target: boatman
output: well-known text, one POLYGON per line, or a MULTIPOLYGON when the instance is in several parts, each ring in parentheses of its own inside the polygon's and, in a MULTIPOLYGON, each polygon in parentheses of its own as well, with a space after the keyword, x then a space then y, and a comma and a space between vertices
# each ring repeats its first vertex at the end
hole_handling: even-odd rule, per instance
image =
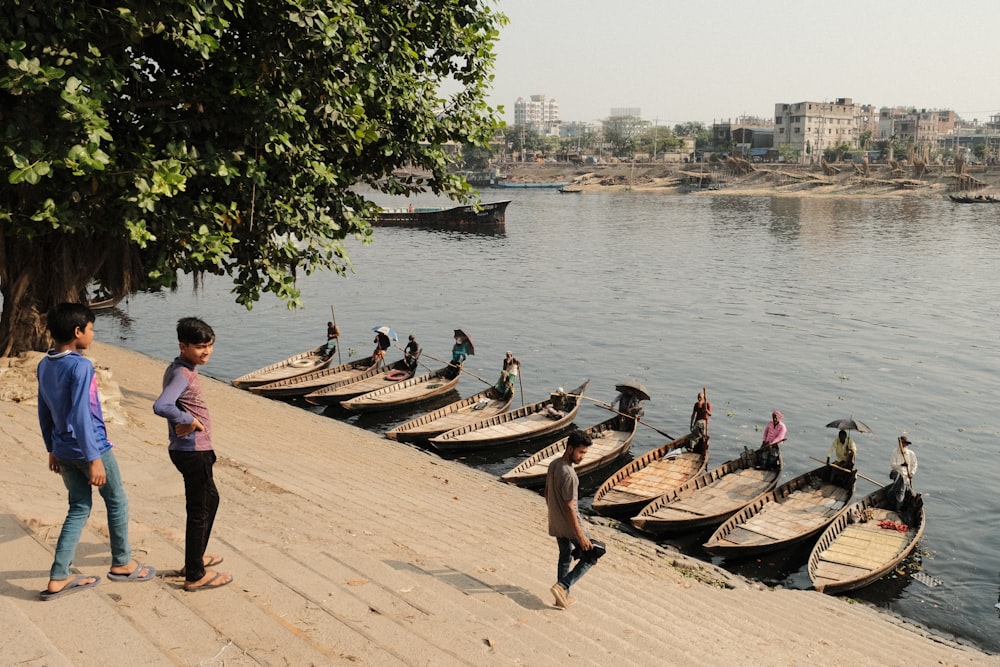
POLYGON ((829 463, 831 457, 834 457, 834 464, 850 470, 854 468, 857 451, 856 444, 846 431, 842 429, 832 443, 828 452, 827 462, 829 463))
POLYGON ((576 599, 569 595, 572 585, 592 567, 603 550, 598 550, 582 527, 577 504, 578 499, 579 479, 574 467, 582 461, 591 444, 591 437, 578 428, 569 433, 563 455, 550 463, 546 477, 545 496, 547 505, 549 534, 556 538, 558 546, 557 582, 550 589, 554 597, 556 606, 561 609, 567 609, 576 599), (575 549, 580 560, 571 568, 575 549))
POLYGON ((917 456, 910 448, 911 442, 905 434, 898 438, 898 445, 891 457, 891 468, 890 477, 893 481, 890 490, 890 496, 894 502, 894 508, 898 513, 904 506, 908 498, 913 496, 912 485, 912 479, 917 470, 917 456))
POLYGON ((778 445, 786 440, 787 427, 783 422, 783 416, 780 411, 774 410, 771 414, 772 419, 765 427, 760 449, 761 455, 761 466, 765 469, 773 469, 777 467, 779 450, 778 445))

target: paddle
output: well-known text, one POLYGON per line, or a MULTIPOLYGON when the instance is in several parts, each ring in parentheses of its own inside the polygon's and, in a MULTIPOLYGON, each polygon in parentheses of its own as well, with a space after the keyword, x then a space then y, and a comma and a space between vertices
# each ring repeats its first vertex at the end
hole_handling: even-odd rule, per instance
MULTIPOLYGON (((342 365, 342 360, 340 347, 339 342, 340 342, 338 337, 337 343, 338 365, 342 365)), ((331 309, 332 321, 335 329, 335 331, 337 327, 336 323, 336 319, 333 305, 331 304, 331 309)))
MULTIPOLYGON (((459 367, 460 372, 465 373, 483 382, 488 385, 492 386, 494 383, 487 380, 467 370, 463 367, 459 367)), ((450 363, 426 353, 427 352, 421 352, 421 357, 419 358, 427 357, 435 361, 446 364, 450 363)), ((406 352, 397 345, 395 347, 400 350, 406 352)))
POLYGON ((637 423, 641 424, 655 431, 672 441, 677 439, 667 433, 647 423, 636 417, 620 412, 614 408, 612 404, 587 396, 582 396, 581 398, 592 401, 613 412, 619 415, 630 418, 635 419, 637 423))
MULTIPOLYGON (((850 473, 851 470, 827 461, 822 460, 812 456, 808 457, 817 462, 825 464, 842 471, 850 473)), ((872 479, 858 472, 857 476, 880 487, 884 486, 883 484, 872 479)))

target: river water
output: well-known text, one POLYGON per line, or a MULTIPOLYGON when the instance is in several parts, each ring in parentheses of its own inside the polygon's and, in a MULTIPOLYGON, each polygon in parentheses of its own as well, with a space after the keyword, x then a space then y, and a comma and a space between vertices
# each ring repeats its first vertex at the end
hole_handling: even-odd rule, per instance
MULTIPOLYGON (((923 494, 929 520, 918 558, 905 569, 928 576, 897 575, 855 594, 857 598, 999 653, 1000 552, 997 435, 1000 430, 1000 356, 997 278, 1000 274, 1000 208, 918 199, 779 198, 702 195, 486 190, 484 202, 511 198, 505 231, 493 234, 379 228, 373 245, 348 244, 355 271, 343 279, 331 273, 301 279, 306 306, 294 312, 269 299, 248 312, 233 303, 226 280, 208 277, 199 290, 138 294, 98 320, 98 338, 168 361, 176 352, 173 324, 180 315, 201 315, 214 326, 218 337, 215 355, 203 372, 224 381, 323 342, 332 307, 342 331, 342 358, 370 354, 373 326, 388 324, 404 338, 413 332, 430 358, 447 359, 456 326, 471 333, 477 350, 465 367, 492 382, 507 349, 521 358, 524 402, 537 401, 560 386, 569 389, 590 378, 590 397, 611 402, 615 383, 636 377, 651 390, 644 421, 675 435, 684 433, 696 394, 705 385, 714 408, 710 467, 732 458, 745 446, 755 447, 771 410, 781 409, 789 429, 783 480, 815 467, 836 433, 823 425, 836 418, 854 416, 875 432, 857 436, 860 473, 887 483, 889 457, 899 434, 907 433, 920 460, 914 488, 923 494)), ((801 550, 749 562, 719 564, 771 584, 804 589, 810 586, 801 550)), ((494 474, 506 472, 530 451, 508 451, 466 460, 494 474)), ((359 425, 381 432, 416 413, 350 418, 359 425)), ((665 442, 663 436, 641 426, 631 453, 635 457, 665 442)), ((608 413, 587 400, 576 421, 583 428, 605 419, 608 413)), ((670 543, 708 561, 697 535, 670 543)), ((483 388, 484 383, 465 375, 458 389, 463 397, 483 388)), ((859 479, 858 495, 876 487, 859 479)), ((437 203, 426 196, 412 200, 417 206, 437 203)))

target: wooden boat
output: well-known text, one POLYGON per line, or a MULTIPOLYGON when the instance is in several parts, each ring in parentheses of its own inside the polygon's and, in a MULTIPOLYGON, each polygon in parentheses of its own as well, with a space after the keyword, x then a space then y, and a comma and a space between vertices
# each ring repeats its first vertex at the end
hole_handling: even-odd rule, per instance
POLYGON ((828 526, 847 505, 854 492, 856 471, 848 471, 825 465, 790 480, 753 501, 722 524, 702 546, 713 554, 730 557, 755 555, 787 547, 815 536, 828 526))
POLYGON ((507 398, 500 398, 495 388, 491 387, 469 397, 449 404, 413 419, 385 432, 385 437, 401 442, 426 442, 430 438, 459 427, 505 412, 509 407, 513 399, 513 392, 507 398))
POLYGON ((342 401, 409 379, 406 363, 401 359, 385 367, 381 368, 372 367, 359 375, 339 381, 316 390, 304 395, 304 399, 312 405, 339 405, 342 401), (407 373, 401 377, 400 372, 407 373))
POLYGON ((304 395, 322 388, 348 379, 357 378, 372 369, 374 361, 372 357, 368 356, 354 361, 314 371, 269 383, 248 387, 251 392, 274 398, 289 398, 304 395))
POLYGON ((661 446, 632 461, 617 471, 598 488, 592 503, 592 509, 599 514, 610 516, 630 515, 661 495, 670 491, 703 472, 707 464, 708 448, 697 451, 687 451, 686 447, 690 438, 689 434, 661 446))
POLYGON ((460 372, 450 379, 445 377, 448 367, 443 368, 404 380, 341 402, 341 406, 355 412, 370 412, 394 409, 419 403, 454 390, 461 378, 460 372))
POLYGON ((782 461, 779 453, 777 468, 759 469, 760 450, 745 449, 738 457, 689 480, 675 489, 657 498, 643 508, 631 521, 636 528, 654 534, 685 531, 720 524, 761 495, 770 492, 775 488, 782 469, 782 461))
POLYGON ((1000 203, 1000 196, 988 194, 968 195, 961 195, 949 194, 949 198, 954 202, 959 203, 982 203, 991 204, 1000 203))
MULTIPOLYGON (((584 430, 592 439, 592 443, 582 461, 574 467, 579 476, 594 472, 607 465, 629 450, 636 431, 637 422, 632 419, 630 428, 620 429, 621 420, 617 415, 584 430)), ((502 481, 528 488, 544 487, 549 464, 554 460, 562 456, 566 446, 567 437, 559 440, 536 453, 500 477, 502 481)))
POLYGON ((247 389, 252 386, 265 384, 315 371, 327 367, 332 361, 332 357, 327 358, 322 355, 325 345, 298 354, 283 360, 248 373, 232 380, 231 384, 236 387, 247 389))
POLYGON ((893 512, 889 486, 877 490, 854 503, 828 526, 815 545, 808 560, 808 572, 816 591, 832 594, 854 590, 870 584, 887 574, 912 553, 923 534, 926 518, 921 496, 909 497, 903 512, 893 512), (884 520, 906 525, 908 530, 900 531, 891 527, 879 527, 884 520))
POLYGON ((505 225, 505 212, 510 200, 483 204, 478 207, 471 205, 448 208, 437 208, 431 207, 399 209, 383 209, 371 223, 378 226, 431 227, 460 229, 482 227, 501 227, 505 225))
POLYGON ((581 403, 580 397, 584 395, 590 381, 586 380, 581 386, 566 392, 554 392, 548 399, 506 412, 448 431, 429 439, 429 443, 439 452, 471 451, 530 439, 557 432, 570 426, 575 418, 581 403), (550 416, 554 410, 559 417, 550 416))

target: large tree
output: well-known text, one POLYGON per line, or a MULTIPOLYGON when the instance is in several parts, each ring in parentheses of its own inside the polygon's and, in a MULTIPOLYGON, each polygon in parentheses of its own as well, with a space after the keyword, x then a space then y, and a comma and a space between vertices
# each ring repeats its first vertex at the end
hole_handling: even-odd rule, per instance
POLYGON ((500 121, 487 102, 499 29, 507 20, 482 0, 137 0, 120 4, 66 0, 5 0, 0 11, 0 190, 0 356, 46 347, 42 314, 55 302, 81 299, 89 286, 117 297, 146 286, 175 286, 180 274, 206 272, 233 276, 235 299, 249 308, 265 291, 297 304, 296 275, 324 268, 344 272, 350 264, 342 242, 348 236, 368 239, 375 206, 361 194, 360 183, 394 195, 429 190, 466 202, 475 194, 463 180, 450 173, 446 142, 487 145, 500 121), (393 175, 403 166, 425 177, 393 175))

